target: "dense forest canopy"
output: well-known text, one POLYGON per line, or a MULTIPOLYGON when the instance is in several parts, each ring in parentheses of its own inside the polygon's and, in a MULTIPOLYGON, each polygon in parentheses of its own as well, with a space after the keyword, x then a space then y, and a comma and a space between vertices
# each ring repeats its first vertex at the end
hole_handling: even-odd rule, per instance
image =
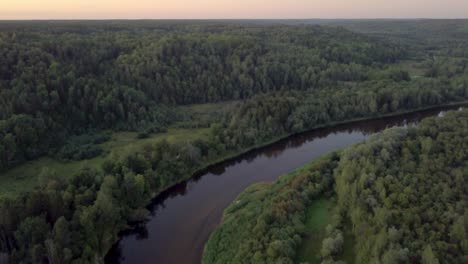
MULTIPOLYGON (((0 22, 0 173, 0 180, 16 181, 15 177, 6 179, 12 169, 18 169, 18 180, 23 176, 22 166, 46 155, 65 167, 61 174, 45 166, 34 170, 33 187, 27 192, 8 197, 0 195, 0 262, 6 253, 11 263, 89 263, 101 261, 116 239, 119 232, 126 229, 130 223, 143 220, 147 214, 145 207, 153 197, 211 163, 284 136, 327 124, 361 118, 368 118, 468 100, 468 63, 463 21, 456 23, 457 27, 443 26, 454 22, 430 22, 441 26, 432 29, 424 23, 407 29, 411 38, 385 29, 399 27, 395 23, 376 24, 383 34, 370 33, 366 24, 357 31, 356 24, 347 23, 330 26, 258 21, 57 21, 25 22, 0 22), (135 146, 131 151, 104 151, 102 145, 120 131, 138 131, 138 136, 131 143, 153 135, 162 139, 135 146), (161 133, 174 128, 187 129, 182 140, 171 140, 171 132, 161 133), (93 160, 93 165, 68 171, 74 161, 93 160), (428 41, 430 35, 426 31, 442 35, 435 41, 428 41), (207 111, 190 111, 203 108, 207 104, 207 111)), ((322 164, 303 181, 314 181, 314 194, 329 190, 338 157, 322 164)), ((301 220, 303 205, 302 196, 291 211, 294 222, 301 220)), ((288 235, 298 232, 288 227, 291 219, 287 216, 282 223, 288 235)), ((297 193, 286 190, 277 199, 297 198, 297 193)), ((300 234, 288 246, 288 255, 299 242, 300 234)), ((443 246, 435 245, 430 250, 442 250, 443 246)), ((375 249, 367 248, 362 259, 375 249)), ((272 256, 284 256, 273 250, 272 256)))
MULTIPOLYGON (((0 147, 6 151, 0 161, 0 170, 37 157, 60 148, 70 135, 80 134, 97 129, 137 130, 146 133, 162 131, 179 116, 171 105, 216 102, 249 98, 257 94, 284 91, 302 91, 307 93, 324 90, 334 93, 350 86, 376 86, 373 81, 390 80, 389 87, 406 81, 408 87, 436 86, 464 90, 467 61, 464 55, 467 48, 463 41, 465 36, 460 26, 450 30, 440 25, 444 37, 448 37, 450 42, 436 42, 422 48, 428 26, 410 27, 409 34, 421 27, 426 30, 414 35, 419 41, 417 45, 397 34, 389 38, 359 34, 341 28, 310 25, 288 25, 261 23, 244 24, 231 22, 128 22, 51 22, 1 22, 0 27, 0 119, 0 147), (399 61, 418 58, 425 78, 412 81, 409 72, 398 65, 399 61), (424 48, 437 51, 437 53, 420 53, 424 48)), ((346 25, 351 28, 360 27, 352 24, 346 25)), ((362 31, 367 32, 364 21, 362 31)))
POLYGON ((352 243, 356 263, 466 263, 468 259, 468 209, 468 193, 466 183, 468 179, 468 110, 451 112, 442 117, 428 118, 416 127, 389 129, 362 143, 325 157, 281 179, 272 185, 260 184, 249 188, 226 210, 223 223, 208 242, 203 259, 203 263, 297 263, 297 251, 302 240, 308 231, 305 225, 307 207, 315 200, 324 197, 337 200, 319 255, 324 263, 338 263, 343 249, 343 233, 351 231, 354 235, 352 243))
POLYGON ((70 135, 83 133, 90 129, 117 129, 146 131, 150 133, 161 131, 178 116, 169 106, 182 104, 216 102, 249 98, 255 94, 286 90, 308 91, 322 89, 334 89, 337 82, 363 81, 369 79, 369 72, 374 68, 379 68, 403 58, 406 54, 402 47, 375 40, 366 36, 341 29, 310 26, 219 24, 160 23, 138 22, 129 23, 117 22, 63 22, 21 23, 3 22, 0 26, 0 105, 0 145, 5 151, 0 164, 0 169, 43 155, 50 149, 59 147, 70 135), (24 132, 23 126, 30 127, 24 132))

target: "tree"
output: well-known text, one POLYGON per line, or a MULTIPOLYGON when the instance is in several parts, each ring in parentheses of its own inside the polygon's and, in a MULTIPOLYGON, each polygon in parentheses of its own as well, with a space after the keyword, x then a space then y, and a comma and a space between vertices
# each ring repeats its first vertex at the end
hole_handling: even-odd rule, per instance
POLYGON ((439 264, 439 262, 437 258, 434 253, 433 254, 432 247, 429 245, 427 245, 424 250, 421 257, 422 257, 422 264, 439 264))
POLYGON ((343 249, 344 239, 342 234, 341 231, 335 230, 330 234, 330 236, 324 239, 322 243, 321 254, 324 259, 335 256, 341 253, 343 249))

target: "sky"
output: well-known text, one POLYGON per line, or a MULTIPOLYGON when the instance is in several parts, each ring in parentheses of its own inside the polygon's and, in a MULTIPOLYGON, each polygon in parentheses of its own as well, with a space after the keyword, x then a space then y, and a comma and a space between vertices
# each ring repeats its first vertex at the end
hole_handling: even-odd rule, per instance
POLYGON ((0 20, 17 19, 231 19, 242 18, 246 19, 261 18, 358 18, 468 18, 468 0, 0 0, 0 20))

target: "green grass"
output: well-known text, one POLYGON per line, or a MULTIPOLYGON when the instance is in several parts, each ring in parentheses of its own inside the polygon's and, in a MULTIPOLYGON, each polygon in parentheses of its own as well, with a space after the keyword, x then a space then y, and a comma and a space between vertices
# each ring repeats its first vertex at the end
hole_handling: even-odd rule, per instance
POLYGON ((326 235, 326 227, 330 220, 330 211, 332 206, 331 202, 325 199, 320 199, 312 202, 312 204, 307 208, 305 227, 306 225, 307 234, 304 238, 301 246, 298 252, 299 259, 299 263, 306 262, 312 264, 321 264, 320 252, 322 241, 326 235))
MULTIPOLYGON (((308 208, 306 214, 306 219, 305 226, 307 234, 303 239, 302 243, 298 251, 298 263, 320 264, 321 260, 320 253, 323 239, 326 237, 326 227, 330 221, 331 213, 335 205, 332 201, 322 198, 312 202, 308 208)), ((348 222, 343 230, 344 239, 343 252, 338 258, 338 260, 342 260, 349 264, 354 264, 354 245, 355 241, 354 236, 352 233, 352 228, 348 222)))
POLYGON ((223 114, 227 112, 232 112, 237 105, 238 101, 229 101, 227 102, 217 103, 197 104, 181 106, 177 107, 178 111, 184 114, 185 118, 173 124, 174 127, 188 128, 195 127, 208 127, 214 122, 222 118, 223 114))
POLYGON ((171 143, 180 142, 186 140, 188 141, 204 137, 208 132, 209 128, 204 128, 200 129, 170 129, 165 133, 161 133, 155 134, 147 138, 143 139, 137 139, 137 132, 121 132, 113 133, 111 140, 102 144, 104 151, 107 152, 117 151, 120 153, 127 153, 135 151, 145 145, 157 142, 161 140, 165 139, 171 143))
POLYGON ((219 103, 215 103, 195 104, 189 105, 179 106, 179 109, 183 112, 199 115, 208 115, 212 113, 217 112, 221 110, 229 110, 233 108, 239 101, 238 101, 232 100, 234 101, 228 101, 219 103))
POLYGON ((407 60, 409 61, 404 61, 399 64, 400 67, 404 70, 408 71, 409 74, 412 79, 425 78, 424 76, 427 69, 426 69, 422 66, 420 62, 407 60))
POLYGON ((468 31, 468 25, 465 25, 461 27, 458 31, 458 32, 463 33, 467 33, 468 31))
POLYGON ((113 133, 111 139, 101 145, 105 154, 89 160, 64 162, 51 157, 44 157, 31 161, 27 162, 8 171, 0 175, 0 197, 10 197, 32 190, 38 183, 38 176, 43 168, 48 168, 56 172, 59 177, 69 177, 78 171, 83 167, 90 167, 99 169, 106 158, 111 153, 127 154, 133 152, 147 144, 155 143, 161 140, 165 139, 171 142, 181 142, 187 140, 191 140, 204 137, 207 133, 209 129, 170 129, 165 133, 155 134, 145 139, 138 139, 136 132, 119 132, 113 133))
POLYGON ((343 231, 344 239, 343 252, 340 257, 339 260, 343 260, 344 261, 348 264, 354 264, 355 262, 355 254, 354 250, 355 240, 354 234, 352 232, 352 227, 350 223, 347 223, 344 230, 343 231))

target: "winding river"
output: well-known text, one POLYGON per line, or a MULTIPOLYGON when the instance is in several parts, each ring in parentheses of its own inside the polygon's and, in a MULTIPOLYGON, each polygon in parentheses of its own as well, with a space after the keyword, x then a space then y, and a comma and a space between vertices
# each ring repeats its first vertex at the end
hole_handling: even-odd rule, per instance
POLYGON ((171 264, 200 263, 204 245, 210 235, 221 221, 223 211, 246 187, 259 182, 270 182, 285 174, 326 153, 357 143, 382 130, 389 127, 415 124, 425 117, 439 115, 444 111, 457 109, 461 106, 452 106, 396 116, 364 121, 358 121, 326 128, 317 129, 282 140, 271 145, 242 155, 235 159, 208 168, 189 181, 175 186, 156 198, 149 208, 151 214, 146 222, 138 226, 133 230, 123 233, 120 240, 112 249, 106 257, 106 263, 118 263, 122 264, 133 263, 143 264, 156 263, 171 264))

